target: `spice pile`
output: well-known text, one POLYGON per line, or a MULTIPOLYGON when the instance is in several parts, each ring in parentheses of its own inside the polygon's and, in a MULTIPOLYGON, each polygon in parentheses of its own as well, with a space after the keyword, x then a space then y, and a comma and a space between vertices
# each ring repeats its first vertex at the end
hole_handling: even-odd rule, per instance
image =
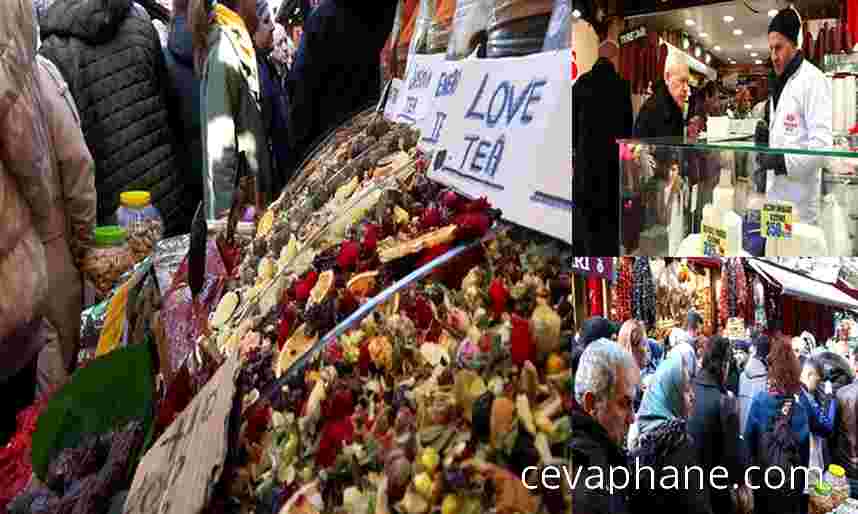
MULTIPOLYGON (((271 386, 320 335, 319 322, 310 316, 287 341, 255 337, 253 347, 241 346, 246 363, 240 379, 245 408, 241 436, 244 459, 231 467, 230 501, 261 512, 293 514, 314 512, 361 513, 464 513, 567 512, 563 491, 526 489, 519 478, 526 467, 561 463, 570 430, 567 416, 570 378, 563 341, 571 326, 570 279, 561 274, 562 251, 550 245, 540 246, 501 235, 474 255, 467 275, 448 265, 437 270, 429 279, 404 290, 333 342, 304 371, 302 378, 281 389, 271 386)), ((318 319, 325 318, 331 307, 317 308, 333 298, 336 270, 321 271, 303 312, 319 312, 318 319)), ((352 294, 375 293, 378 286, 358 275, 344 289, 352 294)))

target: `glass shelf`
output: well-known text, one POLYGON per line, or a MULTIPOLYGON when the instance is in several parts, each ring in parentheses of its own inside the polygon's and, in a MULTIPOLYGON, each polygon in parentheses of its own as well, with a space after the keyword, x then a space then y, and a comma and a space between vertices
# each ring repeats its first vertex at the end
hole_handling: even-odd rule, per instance
POLYGON ((663 138, 629 139, 619 140, 619 143, 629 145, 645 145, 662 147, 714 151, 730 151, 751 152, 771 154, 785 154, 842 158, 858 158, 858 141, 850 148, 847 144, 848 138, 844 136, 839 136, 834 139, 844 141, 843 147, 838 146, 825 148, 794 147, 790 148, 780 147, 772 147, 766 144, 757 144, 753 142, 753 135, 714 139, 674 137, 663 138))

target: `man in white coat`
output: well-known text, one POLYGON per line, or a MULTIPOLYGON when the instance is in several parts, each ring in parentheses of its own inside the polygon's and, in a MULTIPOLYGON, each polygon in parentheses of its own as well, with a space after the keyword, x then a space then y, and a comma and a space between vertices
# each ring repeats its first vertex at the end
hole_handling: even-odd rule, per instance
MULTIPOLYGON (((768 36, 774 73, 770 77, 769 128, 769 145, 774 148, 824 148, 833 146, 833 119, 832 91, 822 72, 803 57, 800 51, 800 35, 801 21, 796 11, 790 7, 779 12, 771 21, 768 36)), ((784 154, 764 154, 759 155, 762 168, 767 171, 767 194, 770 199, 789 201, 795 203, 801 222, 817 224, 821 183, 820 169, 825 163, 825 157, 784 154)))

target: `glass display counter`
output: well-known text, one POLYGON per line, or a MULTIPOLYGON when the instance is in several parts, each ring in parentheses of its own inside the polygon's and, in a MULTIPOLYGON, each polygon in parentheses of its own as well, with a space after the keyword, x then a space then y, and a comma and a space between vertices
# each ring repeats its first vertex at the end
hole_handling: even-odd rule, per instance
POLYGON ((777 148, 753 143, 751 136, 725 139, 664 138, 620 141, 621 200, 620 205, 620 239, 623 253, 627 255, 691 257, 701 256, 858 256, 858 139, 845 136, 836 138, 831 148, 777 148))

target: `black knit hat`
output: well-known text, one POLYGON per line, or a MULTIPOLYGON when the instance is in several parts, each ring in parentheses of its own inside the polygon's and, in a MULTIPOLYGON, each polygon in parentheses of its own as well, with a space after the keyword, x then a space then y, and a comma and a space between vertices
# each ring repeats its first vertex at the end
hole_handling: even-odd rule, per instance
POLYGON ((798 15, 794 9, 787 8, 780 11, 771 21, 768 32, 776 32, 781 34, 798 46, 799 42, 799 35, 801 27, 801 22, 798 15))

